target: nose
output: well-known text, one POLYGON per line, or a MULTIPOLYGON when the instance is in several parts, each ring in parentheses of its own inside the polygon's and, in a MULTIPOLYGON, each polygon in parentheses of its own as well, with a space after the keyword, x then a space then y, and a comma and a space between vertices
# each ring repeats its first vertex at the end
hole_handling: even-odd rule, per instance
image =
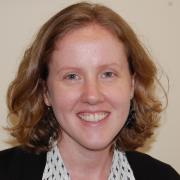
POLYGON ((84 83, 82 95, 82 101, 85 103, 87 103, 91 105, 95 105, 103 102, 104 100, 104 98, 102 90, 100 83, 96 80, 91 80, 89 81, 85 83, 84 83))

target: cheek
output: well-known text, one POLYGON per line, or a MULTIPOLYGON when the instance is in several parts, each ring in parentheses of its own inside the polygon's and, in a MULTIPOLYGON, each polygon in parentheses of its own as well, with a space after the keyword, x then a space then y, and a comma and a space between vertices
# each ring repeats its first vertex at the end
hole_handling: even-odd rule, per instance
POLYGON ((107 89, 109 90, 105 89, 108 91, 104 91, 105 93, 105 95, 112 103, 113 104, 117 106, 125 104, 129 104, 131 97, 131 90, 130 86, 125 85, 121 84, 122 85, 112 86, 107 89))
POLYGON ((106 95, 106 97, 111 105, 113 111, 114 117, 117 121, 121 120, 121 122, 125 122, 129 113, 130 104, 131 94, 131 89, 129 88, 123 88, 126 86, 120 86, 117 88, 113 88, 109 89, 109 91, 106 95))
POLYGON ((127 116, 127 115, 129 111, 130 104, 130 100, 129 96, 125 95, 123 97, 123 94, 119 93, 115 94, 115 92, 110 98, 110 100, 109 100, 113 108, 116 112, 116 113, 120 115, 127 116))
POLYGON ((63 113, 63 111, 71 109, 74 107, 80 96, 80 95, 79 91, 78 91, 74 89, 69 89, 61 87, 55 87, 57 88, 53 88, 51 92, 50 90, 51 101, 52 105, 54 109, 54 110, 58 111, 62 111, 60 112, 63 113))

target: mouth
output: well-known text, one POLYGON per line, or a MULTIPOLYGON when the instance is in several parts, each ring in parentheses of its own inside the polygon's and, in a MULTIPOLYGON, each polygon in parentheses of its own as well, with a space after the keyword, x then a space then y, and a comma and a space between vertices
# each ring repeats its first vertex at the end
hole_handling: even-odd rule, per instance
POLYGON ((79 113, 77 114, 80 119, 84 121, 93 122, 98 122, 106 118, 107 116, 108 118, 109 112, 96 112, 92 113, 86 112, 81 112, 83 113, 79 113))

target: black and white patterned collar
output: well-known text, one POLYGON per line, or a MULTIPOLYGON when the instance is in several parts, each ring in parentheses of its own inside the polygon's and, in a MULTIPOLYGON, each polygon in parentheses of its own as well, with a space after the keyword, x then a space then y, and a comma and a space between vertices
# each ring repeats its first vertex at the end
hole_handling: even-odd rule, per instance
MULTIPOLYGON (((47 159, 44 171, 42 180, 71 180, 70 176, 65 166, 61 156, 58 148, 56 144, 47 154, 47 159)), ((108 180, 135 180, 132 169, 131 168, 126 157, 125 153, 118 150, 114 150, 114 152, 110 174, 108 178, 108 180)))

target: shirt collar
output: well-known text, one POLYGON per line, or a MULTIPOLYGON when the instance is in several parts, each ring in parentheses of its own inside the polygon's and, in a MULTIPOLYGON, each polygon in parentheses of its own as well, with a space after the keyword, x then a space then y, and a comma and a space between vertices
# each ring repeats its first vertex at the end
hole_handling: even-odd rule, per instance
MULTIPOLYGON (((42 180, 69 180, 71 179, 69 174, 66 168, 60 153, 58 148, 57 145, 54 145, 52 149, 47 153, 47 158, 46 165, 44 171, 42 180)), ((133 174, 133 172, 126 157, 125 153, 116 149, 115 148, 113 156, 112 165, 108 179, 109 180, 135 180, 135 178, 133 174)))

